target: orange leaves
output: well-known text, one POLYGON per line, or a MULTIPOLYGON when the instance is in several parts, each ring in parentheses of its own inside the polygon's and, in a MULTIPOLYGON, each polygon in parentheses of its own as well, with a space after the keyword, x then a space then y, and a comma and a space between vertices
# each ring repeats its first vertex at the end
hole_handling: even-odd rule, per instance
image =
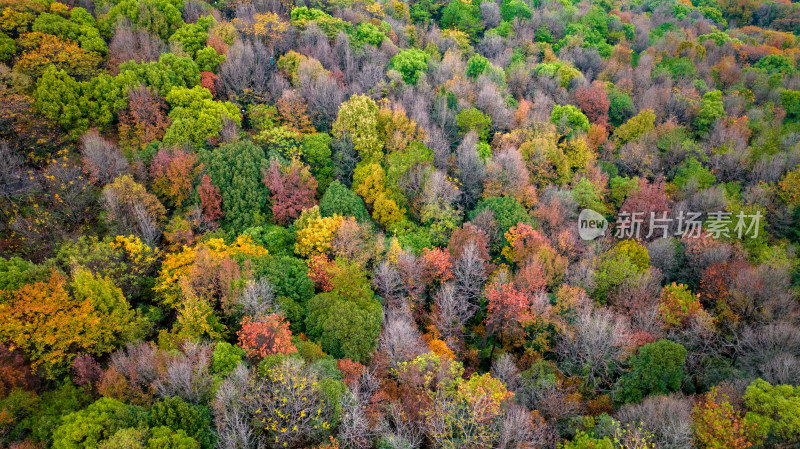
POLYGON ((662 318, 667 325, 681 327, 686 325, 690 319, 699 318, 706 314, 700 303, 699 294, 695 295, 684 284, 677 284, 673 282, 672 284, 663 288, 661 294, 661 301, 659 311, 662 318))
POLYGON ((152 180, 154 192, 176 207, 180 207, 187 198, 192 189, 194 179, 202 169, 202 164, 198 166, 196 154, 180 149, 173 150, 161 149, 155 156, 150 167, 150 175, 152 180))
POLYGON ((283 316, 278 314, 269 314, 263 320, 255 321, 248 317, 243 320, 242 327, 238 334, 240 344, 245 351, 248 357, 259 359, 275 354, 290 354, 297 351, 291 340, 291 332, 289 329, 289 323, 285 321, 283 316))
POLYGON ((696 437, 700 448, 707 448, 744 449, 754 446, 747 436, 752 432, 752 428, 743 421, 740 415, 733 407, 725 394, 719 392, 717 387, 712 387, 711 391, 695 406, 693 413, 696 437))
POLYGON ((486 320, 487 327, 491 329, 503 329, 512 327, 516 324, 525 322, 531 320, 530 309, 530 299, 528 295, 522 291, 517 289, 511 284, 492 284, 487 289, 485 295, 488 301, 488 315, 486 320))
POLYGON ((119 289, 106 279, 96 278, 87 271, 78 271, 69 285, 63 276, 54 271, 46 281, 29 284, 10 294, 7 302, 0 305, 0 339, 11 343, 10 349, 22 349, 32 361, 32 368, 43 367, 48 376, 52 377, 64 371, 75 356, 80 352, 96 355, 101 355, 110 352, 117 344, 122 342, 122 337, 130 328, 134 315, 119 289))
POLYGON ((59 38, 52 35, 34 32, 26 34, 21 40, 29 47, 21 56, 15 66, 16 69, 35 78, 40 77, 49 66, 53 65, 59 69, 63 69, 70 75, 74 77, 89 77, 95 74, 102 60, 99 54, 85 50, 76 44, 59 38))

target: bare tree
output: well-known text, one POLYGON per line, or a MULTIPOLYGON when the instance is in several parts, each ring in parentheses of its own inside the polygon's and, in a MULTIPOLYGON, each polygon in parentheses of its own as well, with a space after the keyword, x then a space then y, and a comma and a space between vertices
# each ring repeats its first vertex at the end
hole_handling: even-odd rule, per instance
POLYGON ((401 306, 403 297, 403 289, 402 280, 399 273, 395 267, 387 261, 382 261, 376 268, 373 278, 373 285, 377 292, 384 300, 389 308, 397 308, 401 306))
POLYGON ((397 363, 410 360, 425 352, 425 346, 417 329, 408 311, 394 309, 387 312, 387 316, 384 321, 384 327, 378 343, 378 349, 388 357, 391 365, 395 367, 397 363))
POLYGON ((83 135, 81 141, 82 147, 81 151, 84 170, 87 174, 92 182, 101 186, 110 183, 118 176, 125 173, 128 167, 128 162, 118 148, 110 142, 100 136, 97 130, 92 130, 83 135))
POLYGON ((250 424, 252 419, 249 408, 249 403, 246 399, 248 390, 251 386, 250 379, 250 374, 246 366, 240 363, 218 387, 212 405, 215 426, 218 438, 217 445, 223 449, 259 449, 266 446, 262 435, 258 434, 250 424))
POLYGON ((220 66, 219 75, 219 83, 221 91, 225 92, 229 99, 247 102, 267 97, 269 93, 269 83, 274 66, 269 62, 275 58, 268 48, 258 41, 254 42, 238 40, 230 47, 225 62, 220 66))
POLYGON ((453 268, 453 272, 455 280, 455 293, 461 300, 476 305, 479 299, 486 280, 486 276, 485 261, 481 259, 479 251, 474 242, 470 242, 465 247, 461 255, 455 262, 453 268))
POLYGON ((275 295, 275 289, 268 279, 264 278, 247 281, 241 295, 237 300, 238 304, 241 308, 243 314, 251 317, 256 320, 261 319, 269 313, 276 311, 275 295))
POLYGON ((478 307, 469 301, 467 297, 461 296, 457 294, 457 289, 454 283, 446 283, 440 287, 435 296, 435 303, 437 311, 434 322, 441 335, 447 338, 461 338, 464 326, 475 313, 478 307))
POLYGON ((462 185, 464 208, 468 210, 474 207, 481 193, 486 167, 477 150, 478 136, 474 131, 470 131, 464 138, 456 150, 456 166, 459 179, 462 185))
POLYGON ((692 449, 693 445, 693 422, 692 417, 693 401, 679 393, 668 396, 648 396, 640 404, 627 404, 620 409, 617 416, 621 423, 625 424, 640 425, 645 429, 652 433, 657 447, 662 447, 674 449, 692 449))
POLYGON ((580 375, 586 379, 587 385, 594 389, 608 389, 621 370, 623 360, 627 353, 631 340, 631 331, 628 323, 624 318, 608 309, 588 307, 577 312, 573 329, 560 338, 556 346, 556 351, 562 361, 562 365, 567 373, 571 374, 580 375))

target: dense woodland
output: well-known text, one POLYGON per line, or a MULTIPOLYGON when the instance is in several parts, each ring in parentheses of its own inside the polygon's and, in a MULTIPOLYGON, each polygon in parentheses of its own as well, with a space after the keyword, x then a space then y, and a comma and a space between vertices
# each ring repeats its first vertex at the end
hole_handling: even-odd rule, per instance
POLYGON ((800 4, 780 0, 266 0, 0 0, 0 390, 0 446, 18 449, 157 449, 266 448, 365 449, 800 448, 800 51, 800 4), (586 208, 609 220, 608 232, 592 241, 581 238, 578 216, 586 208), (625 235, 623 216, 645 216, 639 233, 625 235), (674 219, 695 213, 700 217, 692 235, 674 219), (670 217, 660 226, 649 217, 670 217))

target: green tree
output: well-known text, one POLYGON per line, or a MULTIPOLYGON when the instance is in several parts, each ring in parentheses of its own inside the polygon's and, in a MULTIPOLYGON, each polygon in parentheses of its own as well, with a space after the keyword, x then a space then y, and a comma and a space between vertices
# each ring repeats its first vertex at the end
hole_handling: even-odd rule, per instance
POLYGON ((122 19, 127 19, 130 23, 153 33, 165 40, 184 24, 179 7, 179 3, 168 0, 124 0, 111 7, 106 16, 108 23, 113 25, 122 19))
POLYGON ((185 431, 181 430, 174 431, 168 427, 162 426, 151 429, 151 435, 147 443, 147 449, 197 449, 201 446, 196 440, 187 435, 185 431))
POLYGON ((194 58, 199 50, 205 45, 208 38, 208 34, 204 28, 198 24, 184 24, 170 36, 169 41, 180 44, 185 52, 194 58))
POLYGON ((512 226, 516 226, 518 223, 533 224, 533 221, 522 204, 517 200, 511 197, 492 197, 480 200, 474 209, 468 213, 470 221, 482 212, 488 210, 493 212, 494 218, 497 222, 498 234, 502 241, 494 248, 498 254, 501 249, 509 244, 504 236, 512 226))
POLYGON ((211 178, 215 186, 219 187, 222 198, 222 209, 225 215, 224 222, 227 228, 233 230, 240 230, 261 224, 266 216, 268 191, 262 180, 264 171, 267 167, 267 161, 262 149, 248 140, 242 140, 237 142, 225 144, 212 151, 201 151, 200 160, 204 163, 207 173, 211 178))
POLYGON ((337 263, 338 269, 330 282, 333 288, 330 292, 318 294, 309 301, 306 325, 308 336, 319 342, 324 350, 335 358, 349 358, 356 361, 367 362, 376 346, 382 323, 383 314, 381 306, 371 290, 365 272, 360 267, 351 264, 337 263))
POLYGON ((800 443, 800 387, 789 385, 773 385, 759 378, 752 382, 747 388, 743 397, 746 406, 749 411, 745 415, 744 421, 754 426, 758 435, 768 438, 767 442, 778 443, 800 443))
POLYGON ((612 126, 617 127, 626 122, 632 116, 635 111, 632 98, 626 93, 612 86, 607 89, 609 101, 609 122, 612 126))
POLYGON ((195 61, 200 71, 216 72, 220 64, 224 62, 226 58, 225 54, 220 55, 213 47, 206 46, 197 51, 195 61))
POLYGON ((153 404, 150 410, 150 422, 153 427, 165 426, 174 431, 184 430, 188 436, 200 443, 200 447, 204 449, 214 448, 215 438, 212 428, 212 422, 210 412, 207 407, 189 404, 179 397, 168 397, 153 404))
POLYGON ((614 394, 619 403, 636 403, 641 401, 645 396, 653 394, 668 394, 679 389, 684 377, 684 368, 687 352, 683 346, 668 340, 663 339, 656 342, 647 344, 641 347, 636 355, 631 356, 630 362, 631 370, 620 379, 615 387, 614 394))
POLYGON ((375 101, 365 95, 354 95, 339 106, 337 118, 333 125, 333 133, 336 138, 341 139, 348 138, 352 141, 354 149, 358 152, 361 157, 362 161, 379 161, 383 156, 383 142, 380 138, 378 131, 378 108, 375 101))
POLYGON ((695 127, 699 135, 704 135, 709 132, 717 120, 725 116, 724 105, 722 99, 722 92, 718 90, 714 90, 704 94, 700 104, 700 110, 695 121, 695 127))
POLYGON ((168 95, 174 87, 184 87, 191 88, 199 84, 201 77, 198 65, 191 58, 178 56, 172 53, 163 53, 158 61, 139 63, 132 61, 121 64, 119 77, 127 86, 134 88, 141 84, 156 90, 162 96, 168 95))
POLYGON ((320 214, 324 217, 329 217, 337 214, 346 217, 353 217, 359 222, 370 222, 371 220, 363 200, 356 194, 338 181, 334 181, 330 185, 321 199, 319 204, 320 214))
POLYGON ((471 2, 466 2, 462 0, 451 0, 449 4, 442 10, 442 16, 440 22, 442 28, 450 28, 462 31, 468 34, 471 38, 476 39, 478 33, 484 28, 480 19, 480 12, 479 7, 471 2))
POLYGON ((204 144, 207 139, 218 137, 223 127, 225 119, 234 121, 237 125, 241 125, 241 114, 237 106, 229 102, 220 102, 214 101, 211 92, 204 87, 196 86, 190 89, 182 87, 174 87, 166 97, 167 102, 172 106, 169 116, 172 121, 163 138, 163 143, 174 144, 180 144, 188 141, 198 145, 204 144))
POLYGON ((484 57, 479 54, 475 54, 467 61, 466 74, 470 77, 474 79, 481 75, 488 68, 490 64, 488 59, 484 57))
POLYGON ((522 20, 531 18, 532 12, 526 3, 521 0, 503 0, 500 6, 500 10, 503 20, 508 21, 513 21, 514 18, 518 18, 522 20))
POLYGON ((408 49, 400 52, 391 59, 391 67, 400 72, 405 82, 409 84, 416 84, 419 78, 421 72, 427 70, 427 55, 424 51, 417 49, 408 49))
POLYGON ((586 133, 589 129, 589 121, 585 114, 576 107, 572 105, 564 105, 566 106, 554 105, 550 118, 551 123, 556 125, 559 133, 569 138, 579 134, 586 133))
POLYGON ((62 423, 53 433, 53 449, 78 449, 82 448, 91 449, 97 448, 102 441, 109 438, 119 430, 130 427, 146 427, 146 412, 141 408, 127 405, 115 399, 103 397, 83 410, 69 414, 63 418, 62 423))
POLYGON ((461 110, 456 116, 456 121, 460 134, 465 135, 471 131, 475 131, 482 142, 487 140, 491 123, 491 118, 474 107, 461 110))
POLYGON ((686 185, 691 184, 699 190, 701 190, 715 185, 717 180, 715 175, 709 169, 704 167, 696 158, 692 157, 678 167, 677 172, 673 180, 673 182, 678 189, 683 189, 686 185))
POLYGON ((322 193, 327 190, 333 179, 333 166, 331 158, 332 154, 330 145, 331 141, 331 136, 326 133, 312 133, 303 136, 303 153, 305 158, 308 163, 312 173, 316 179, 318 184, 318 192, 322 193))

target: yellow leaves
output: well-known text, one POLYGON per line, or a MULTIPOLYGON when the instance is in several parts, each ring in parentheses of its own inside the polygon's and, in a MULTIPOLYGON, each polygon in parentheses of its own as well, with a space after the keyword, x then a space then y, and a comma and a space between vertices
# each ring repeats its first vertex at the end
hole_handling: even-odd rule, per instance
POLYGON ((321 217, 313 219, 302 229, 297 232, 295 247, 295 253, 301 256, 306 257, 327 253, 330 249, 335 234, 344 219, 339 215, 335 215, 330 217, 321 217))

